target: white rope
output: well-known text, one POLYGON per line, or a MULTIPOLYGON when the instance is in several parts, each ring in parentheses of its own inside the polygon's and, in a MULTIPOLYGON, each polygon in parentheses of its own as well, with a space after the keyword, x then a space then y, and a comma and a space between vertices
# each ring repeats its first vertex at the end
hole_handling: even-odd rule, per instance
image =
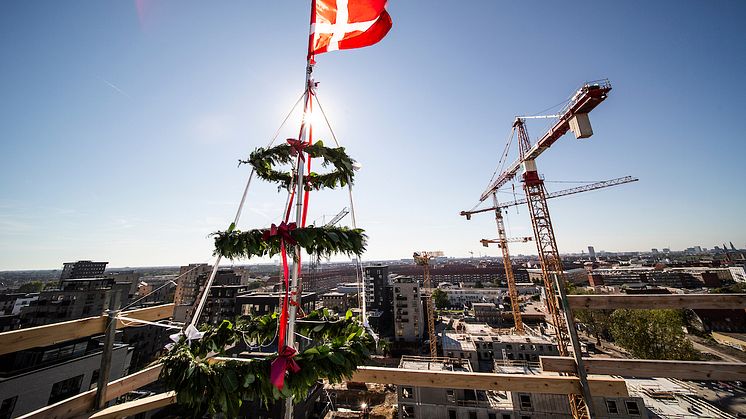
MULTIPOLYGON (((185 275, 200 267, 200 265, 198 265, 193 268, 179 275, 175 278, 168 281, 161 286, 152 291, 144 296, 132 302, 119 310, 125 310, 130 307, 131 307, 140 301, 150 296, 161 289, 167 286, 171 285, 175 286, 177 285, 176 281, 185 275)), ((209 260, 206 262, 204 263, 209 263, 209 260)))
MULTIPOLYGON (((218 255, 208 280, 205 285, 204 290, 197 307, 189 324, 190 325, 195 327, 209 295, 209 290, 213 283, 217 273, 222 256, 218 255)), ((240 218, 247 196, 252 179, 256 169, 252 168, 245 186, 232 226, 236 226, 240 218)), ((295 110, 303 97, 305 96, 305 90, 301 97, 293 106, 275 133, 268 145, 267 148, 271 148, 275 142, 282 128, 295 110)))
POLYGON ((169 329, 174 329, 181 330, 183 326, 178 326, 167 324, 152 322, 139 319, 131 318, 124 316, 117 316, 116 319, 121 321, 125 326, 129 326, 133 323, 138 323, 148 325, 157 326, 169 329))
MULTIPOLYGON (((361 313, 363 325, 371 334, 376 342, 378 341, 378 337, 373 331, 369 324, 367 316, 367 304, 366 291, 364 281, 364 274, 359 255, 355 255, 356 273, 356 283, 359 289, 358 298, 358 304, 361 309, 361 313)), ((356 216, 352 188, 352 184, 348 182, 348 192, 350 207, 350 212, 352 223, 352 228, 357 229, 356 216)), ((337 147, 341 146, 336 136, 329 120, 316 93, 316 101, 333 139, 337 147)))

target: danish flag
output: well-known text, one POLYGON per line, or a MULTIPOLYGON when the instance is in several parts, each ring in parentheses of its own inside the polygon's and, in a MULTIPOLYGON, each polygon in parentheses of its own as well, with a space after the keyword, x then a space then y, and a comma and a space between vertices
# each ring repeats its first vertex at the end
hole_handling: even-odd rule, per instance
POLYGON ((386 0, 314 0, 312 6, 311 24, 309 46, 309 56, 336 50, 358 48, 373 45, 382 39, 392 27, 392 21, 386 9, 386 0))

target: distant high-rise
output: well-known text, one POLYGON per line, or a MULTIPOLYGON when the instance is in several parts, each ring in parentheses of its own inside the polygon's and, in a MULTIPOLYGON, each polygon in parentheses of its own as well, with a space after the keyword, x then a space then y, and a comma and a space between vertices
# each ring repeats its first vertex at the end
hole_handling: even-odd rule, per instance
POLYGON ((651 250, 653 254, 658 254, 659 252, 657 248, 652 248, 651 250))
POLYGON ((396 341, 417 342, 423 338, 424 329, 423 324, 423 308, 421 298, 421 292, 418 281, 410 277, 398 276, 393 279, 392 283, 394 300, 395 304, 394 310, 394 321, 395 337, 396 341))
POLYGON ((108 262, 94 262, 87 260, 83 260, 81 261, 64 263, 62 272, 59 280, 85 278, 91 278, 102 277, 108 262))
POLYGON ((595 261, 596 259, 596 255, 595 250, 593 246, 588 246, 588 251, 590 258, 591 261, 595 261))
POLYGON ((187 266, 181 266, 180 268, 174 300, 175 305, 189 305, 193 304, 199 292, 200 287, 199 280, 200 275, 204 273, 210 274, 213 266, 203 263, 199 264, 191 264, 187 266))
POLYGON ((373 266, 368 266, 364 268, 364 283, 366 294, 367 309, 373 310, 386 308, 385 306, 390 306, 390 301, 386 301, 388 296, 386 292, 386 287, 388 283, 388 266, 382 265, 377 265, 373 266))

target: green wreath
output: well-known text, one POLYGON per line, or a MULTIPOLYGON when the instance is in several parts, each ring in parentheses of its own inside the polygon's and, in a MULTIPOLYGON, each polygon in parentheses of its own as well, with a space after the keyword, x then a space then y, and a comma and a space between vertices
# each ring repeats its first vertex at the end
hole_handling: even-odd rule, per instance
MULTIPOLYGON (((322 166, 326 167, 330 165, 334 165, 334 170, 329 173, 321 174, 312 172, 305 175, 306 189, 318 190, 322 188, 334 188, 338 186, 345 186, 353 182, 355 161, 346 154, 344 147, 331 148, 325 147, 321 140, 311 145, 303 147, 303 151, 307 153, 312 158, 323 158, 322 166)), ((292 173, 277 171, 273 167, 279 164, 288 164, 294 161, 296 150, 291 144, 282 144, 268 149, 260 148, 251 153, 248 160, 239 160, 239 162, 252 165, 259 177, 265 180, 279 183, 282 188, 290 189, 294 181, 292 173)))
POLYGON ((296 332, 314 341, 312 346, 295 355, 293 359, 301 369, 296 372, 286 375, 283 390, 279 390, 269 381, 270 365, 279 355, 247 360, 210 360, 208 355, 226 356, 226 349, 242 341, 250 341, 254 344, 271 342, 276 334, 276 314, 238 320, 236 324, 226 320, 217 326, 203 326, 204 336, 200 340, 188 342, 184 336, 161 360, 163 367, 160 377, 168 388, 176 391, 177 403, 189 409, 195 417, 222 413, 230 417, 237 417, 243 401, 260 401, 266 403, 292 396, 302 400, 313 385, 324 377, 334 384, 350 378, 360 364, 368 358, 375 345, 371 337, 349 311, 344 318, 340 318, 325 309, 309 313, 305 318, 296 322, 296 332))
MULTIPOLYGON (((309 226, 302 228, 297 228, 289 231, 290 237, 294 240, 311 255, 321 257, 327 257, 333 254, 341 253, 347 255, 361 255, 365 250, 367 238, 363 229, 353 229, 345 227, 322 226, 322 227, 309 226)), ((247 231, 232 230, 230 228, 226 231, 221 231, 214 233, 215 239, 215 254, 231 259, 269 256, 271 257, 280 253, 281 236, 278 235, 266 238, 267 229, 255 229, 247 231)))

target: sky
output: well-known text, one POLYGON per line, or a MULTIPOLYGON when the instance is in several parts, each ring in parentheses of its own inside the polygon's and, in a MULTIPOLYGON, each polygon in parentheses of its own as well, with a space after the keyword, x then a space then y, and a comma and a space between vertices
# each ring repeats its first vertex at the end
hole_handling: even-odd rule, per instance
MULTIPOLYGON (((741 1, 513 2, 498 0, 464 2, 391 0, 388 7, 394 23, 390 34, 374 47, 318 55, 314 74, 320 100, 340 142, 361 165, 354 187, 357 222, 370 236, 364 260, 408 258, 414 250, 443 250, 447 256, 498 255, 498 247, 483 248, 478 240, 497 236, 493 216, 484 214, 467 221, 458 213, 475 205, 493 174, 516 115, 536 114, 567 99, 585 81, 606 78, 614 85, 608 99, 590 114, 595 136, 581 141, 567 134, 536 161, 550 191, 576 186, 566 181, 594 181, 630 175, 640 178, 637 183, 551 200, 550 207, 560 252, 579 252, 592 244, 596 250, 621 251, 720 245, 725 241, 746 248, 744 169, 746 97, 746 3, 741 1)), ((64 1, 9 0, 0 5, 0 270, 61 268, 62 262, 84 259, 110 261, 109 267, 181 265, 212 260, 212 232, 228 227, 233 218, 250 168, 236 164, 256 147, 266 146, 303 90, 309 7, 306 1, 64 1)), ((278 220, 285 198, 274 184, 253 181, 239 228, 263 228, 278 220)), ((319 223, 349 204, 345 190, 323 190, 311 196, 309 219, 319 223)), ((508 236, 532 236, 527 210, 521 207, 507 211, 508 236)), ((298 135, 298 111, 280 132, 280 140, 298 135)), ((533 243, 511 245, 512 254, 536 253, 533 243)), ((544 132, 545 120, 527 124, 532 139, 544 132)), ((331 143, 329 131, 317 126, 316 137, 331 143)), ((513 199, 510 188, 500 199, 513 199)))

